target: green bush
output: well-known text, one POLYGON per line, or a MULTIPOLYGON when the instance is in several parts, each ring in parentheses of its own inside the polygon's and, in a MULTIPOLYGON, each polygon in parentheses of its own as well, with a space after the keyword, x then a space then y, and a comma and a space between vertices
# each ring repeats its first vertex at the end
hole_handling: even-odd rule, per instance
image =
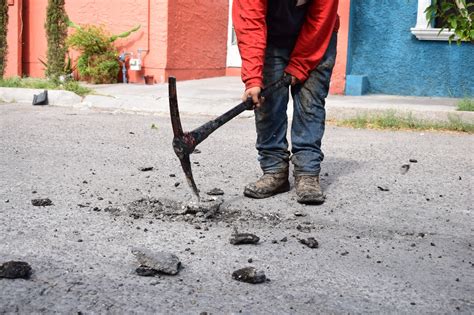
POLYGON ((0 78, 3 78, 6 66, 7 48, 7 38, 8 16, 8 0, 0 0, 0 78))
POLYGON ((141 27, 139 26, 127 32, 116 35, 111 35, 101 26, 89 25, 81 26, 77 25, 70 21, 69 26, 75 28, 74 34, 70 35, 67 41, 70 47, 74 48, 80 51, 81 55, 77 62, 77 69, 82 79, 95 84, 108 83, 116 83, 120 69, 120 65, 118 61, 118 52, 113 44, 116 39, 126 37, 141 27))
POLYGON ((46 21, 44 26, 46 31, 48 48, 47 50, 46 75, 49 78, 56 80, 63 76, 71 74, 65 72, 67 71, 66 64, 66 56, 68 48, 66 43, 68 28, 68 18, 64 8, 65 0, 48 0, 46 21))
POLYGON ((454 34, 450 36, 449 41, 456 40, 459 45, 463 41, 469 41, 474 43, 474 2, 463 0, 433 0, 431 5, 425 10, 425 12, 430 24, 437 18, 441 20, 442 30, 447 29, 454 32, 454 34))
POLYGON ((474 98, 466 98, 458 102, 457 106, 457 110, 460 111, 474 111, 474 98))

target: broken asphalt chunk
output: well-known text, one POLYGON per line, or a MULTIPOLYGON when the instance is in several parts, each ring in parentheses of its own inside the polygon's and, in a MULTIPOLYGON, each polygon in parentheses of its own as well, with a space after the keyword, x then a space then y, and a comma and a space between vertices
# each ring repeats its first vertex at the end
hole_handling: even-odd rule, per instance
POLYGON ((138 275, 149 274, 153 272, 149 270, 157 270, 155 272, 170 275, 177 275, 181 268, 181 263, 178 257, 172 253, 160 251, 155 252, 145 249, 132 248, 132 252, 135 256, 140 264, 140 267, 136 269, 138 275), (145 268, 151 269, 146 271, 145 268))
POLYGON ((30 265, 26 262, 20 261, 10 261, 3 263, 0 267, 0 278, 15 279, 29 279, 32 269, 30 265))
POLYGON ((239 234, 237 230, 234 230, 233 234, 231 236, 230 240, 230 244, 234 245, 251 244, 256 244, 259 242, 260 238, 254 234, 248 233, 240 233, 239 234))
POLYGON ((39 198, 37 199, 32 199, 31 202, 33 206, 42 207, 50 206, 54 204, 53 203, 49 198, 39 198))
POLYGON ((136 267, 135 273, 136 271, 137 275, 147 277, 152 277, 160 273, 155 269, 151 268, 142 265, 137 268, 136 267))
POLYGON ((258 271, 253 267, 244 267, 246 268, 239 269, 233 272, 232 274, 232 278, 238 281, 243 282, 254 284, 257 284, 265 282, 267 280, 264 272, 262 271, 258 271))
POLYGON ((207 194, 213 196, 224 195, 224 191, 222 189, 218 188, 213 188, 213 189, 207 192, 207 194))
POLYGON ((299 241, 300 243, 305 245, 309 247, 310 248, 318 248, 319 246, 319 244, 317 240, 313 237, 310 237, 306 239, 300 239, 299 241))
POLYGON ((45 90, 43 92, 39 94, 35 94, 33 98, 32 105, 48 105, 48 92, 49 91, 45 90))
POLYGON ((144 172, 152 171, 154 168, 155 167, 149 166, 145 167, 142 167, 138 168, 139 171, 144 172))

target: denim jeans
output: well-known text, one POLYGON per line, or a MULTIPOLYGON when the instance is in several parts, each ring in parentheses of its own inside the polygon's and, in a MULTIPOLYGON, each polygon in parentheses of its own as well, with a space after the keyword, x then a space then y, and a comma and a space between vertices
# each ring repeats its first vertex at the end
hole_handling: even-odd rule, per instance
MULTIPOLYGON (((336 57, 337 33, 334 33, 326 52, 319 65, 310 73, 309 77, 304 83, 293 86, 291 90, 294 106, 291 130, 291 160, 294 166, 294 175, 320 175, 320 165, 324 157, 321 147, 321 142, 325 128, 325 99, 328 94, 330 80, 336 57)), ((287 139, 288 118, 286 113, 289 99, 289 88, 283 88, 266 98, 262 106, 255 110, 255 116, 257 135, 256 147, 258 151, 260 165, 264 173, 275 173, 287 170, 290 158, 289 145, 287 139)), ((264 76, 264 85, 269 84, 281 78, 290 59, 291 49, 285 49, 268 46, 265 53, 264 76)))

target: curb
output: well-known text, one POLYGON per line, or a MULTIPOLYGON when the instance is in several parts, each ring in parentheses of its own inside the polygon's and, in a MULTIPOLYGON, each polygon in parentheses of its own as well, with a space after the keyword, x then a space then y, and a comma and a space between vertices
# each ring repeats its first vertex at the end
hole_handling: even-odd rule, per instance
MULTIPOLYGON (((354 100, 345 101, 345 97, 336 97, 327 99, 326 110, 326 120, 342 120, 366 116, 374 116, 383 114, 389 111, 401 116, 411 114, 414 119, 436 122, 448 122, 454 118, 459 119, 465 123, 474 124, 474 112, 456 111, 454 106, 437 106, 423 105, 405 106, 399 105, 389 106, 367 106, 363 104, 363 98, 357 99, 358 104, 354 105, 354 100)), ((88 95, 83 98, 72 92, 61 90, 48 90, 49 104, 55 106, 102 110, 123 113, 169 115, 169 105, 167 97, 163 97, 147 95, 120 95, 116 96, 98 95, 88 95)), ((219 116, 239 102, 236 98, 223 97, 218 99, 191 97, 179 98, 180 112, 183 116, 219 116)), ((40 89, 12 88, 0 88, 0 100, 9 103, 22 103, 31 104, 34 95, 44 91, 40 89)), ((237 117, 242 118, 249 118, 254 117, 253 111, 246 111, 237 117)), ((292 101, 288 107, 288 114, 291 120, 292 114, 292 101)))
MULTIPOLYGON (((0 87, 0 100, 11 103, 27 103, 31 104, 34 96, 36 94, 42 93, 45 90, 41 89, 13 88, 8 88, 0 87)), ((48 96, 49 104, 55 106, 74 106, 72 107, 80 106, 82 102, 82 98, 73 92, 61 90, 48 90, 48 96)))

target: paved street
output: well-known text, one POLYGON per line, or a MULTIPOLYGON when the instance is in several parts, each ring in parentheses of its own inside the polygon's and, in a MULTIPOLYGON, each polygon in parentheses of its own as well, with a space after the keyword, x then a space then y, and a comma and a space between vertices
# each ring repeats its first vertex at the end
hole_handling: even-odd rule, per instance
MULTIPOLYGON (((194 176, 202 194, 214 188, 222 188, 224 202, 216 214, 208 218, 190 215, 171 216, 152 211, 143 200, 167 198, 176 201, 191 200, 191 194, 171 145, 172 133, 169 118, 155 115, 102 112, 96 110, 9 104, 0 104, 0 262, 23 259, 33 267, 31 280, 0 279, 0 313, 137 313, 218 314, 413 313, 474 313, 473 190, 473 136, 455 133, 360 130, 328 126, 324 141, 323 187, 327 194, 327 202, 321 206, 304 206, 297 204, 294 191, 263 200, 250 200, 242 196, 243 186, 260 175, 254 147, 255 131, 253 118, 237 118, 217 131, 199 146, 201 153, 192 155, 194 176), (139 277, 134 270, 139 266, 130 249, 137 246, 154 251, 170 251, 180 258, 183 268, 177 276, 139 277), (263 271, 271 281, 254 285, 232 280, 232 272, 248 265, 263 271), (259 245, 230 245, 229 238, 234 228, 260 236, 259 245), (36 198, 51 198, 53 206, 35 208, 30 201, 36 198), (298 241, 309 236, 318 239, 319 248, 311 249, 298 241), (143 172, 138 168, 153 166, 153 171, 143 172), (405 164, 410 166, 405 175, 401 167, 405 164)), ((184 128, 191 129, 207 121, 209 116, 182 116, 184 128)))

